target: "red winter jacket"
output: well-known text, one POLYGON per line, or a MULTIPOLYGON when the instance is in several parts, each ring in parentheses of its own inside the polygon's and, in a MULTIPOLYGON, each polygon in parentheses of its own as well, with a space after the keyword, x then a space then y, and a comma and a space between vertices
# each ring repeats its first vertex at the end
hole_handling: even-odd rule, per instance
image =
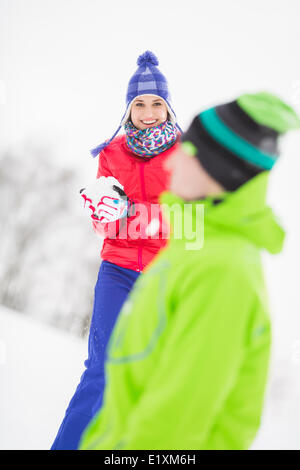
POLYGON ((125 134, 116 138, 100 153, 97 177, 104 176, 114 176, 124 187, 124 191, 129 198, 134 201, 136 210, 135 215, 110 223, 101 223, 93 222, 94 230, 105 238, 101 253, 101 258, 117 265, 137 271, 143 271, 156 255, 167 243, 167 237, 168 228, 164 222, 158 204, 159 195, 168 188, 170 175, 165 169, 163 165, 168 156, 178 147, 178 141, 171 148, 152 158, 147 158, 140 157, 131 152, 127 146, 125 134), (155 226, 160 227, 155 236, 147 236, 146 231, 152 219, 156 219, 150 224, 156 232, 155 226))

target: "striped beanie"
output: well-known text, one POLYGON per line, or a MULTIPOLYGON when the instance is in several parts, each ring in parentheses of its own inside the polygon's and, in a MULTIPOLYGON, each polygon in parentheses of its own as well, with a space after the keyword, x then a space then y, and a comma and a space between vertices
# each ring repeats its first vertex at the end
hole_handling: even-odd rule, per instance
POLYGON ((293 109, 276 96, 266 92, 251 94, 244 94, 232 102, 217 106, 204 111, 195 117, 187 131, 181 137, 182 142, 191 142, 195 148, 195 153, 205 170, 228 191, 233 191, 262 171, 271 170, 279 156, 278 140, 280 136, 290 130, 300 128, 300 119, 293 109))
POLYGON ((129 81, 126 97, 126 109, 119 126, 117 130, 112 137, 91 151, 92 156, 95 157, 110 143, 130 117, 131 106, 135 98, 142 95, 153 95, 158 96, 165 101, 169 115, 170 121, 182 132, 176 121, 176 116, 171 106, 170 94, 167 81, 163 74, 159 71, 158 67, 159 63, 157 57, 151 51, 147 51, 138 57, 137 62, 138 67, 136 71, 129 81))

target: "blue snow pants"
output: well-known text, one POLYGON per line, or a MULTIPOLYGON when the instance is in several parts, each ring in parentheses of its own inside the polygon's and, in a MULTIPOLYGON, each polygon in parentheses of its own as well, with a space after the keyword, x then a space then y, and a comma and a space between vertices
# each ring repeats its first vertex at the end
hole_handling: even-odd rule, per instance
POLYGON ((80 380, 80 382, 68 407, 63 421, 53 444, 50 450, 74 450, 78 448, 79 442, 82 434, 87 425, 101 407, 102 403, 105 381, 104 368, 106 347, 119 313, 124 302, 133 285, 140 273, 134 271, 130 269, 120 267, 107 261, 102 261, 99 272, 95 289, 94 306, 89 335, 88 352, 88 358, 84 363, 86 368, 80 380))

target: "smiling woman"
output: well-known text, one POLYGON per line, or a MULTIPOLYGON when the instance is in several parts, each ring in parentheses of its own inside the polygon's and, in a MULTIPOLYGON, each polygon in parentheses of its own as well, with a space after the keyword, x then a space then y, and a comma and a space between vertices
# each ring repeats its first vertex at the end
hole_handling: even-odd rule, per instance
POLYGON ((122 306, 139 275, 167 243, 165 225, 159 205, 159 195, 169 188, 169 172, 164 168, 163 163, 177 147, 180 129, 177 124, 175 114, 171 107, 167 82, 165 78, 158 68, 158 60, 152 52, 146 51, 137 60, 138 68, 129 81, 126 99, 126 109, 120 125, 114 136, 91 151, 94 157, 99 156, 99 162, 97 178, 97 195, 85 188, 85 196, 94 202, 89 207, 102 208, 104 199, 111 196, 118 201, 118 194, 113 192, 109 194, 101 182, 112 178, 116 180, 115 187, 122 188, 122 196, 126 203, 126 209, 122 219, 105 221, 100 218, 92 221, 96 233, 105 238, 101 253, 102 261, 95 289, 94 305, 89 337, 89 352, 85 371, 67 410, 66 414, 52 448, 68 450, 77 448, 83 430, 102 405, 105 382, 104 365, 106 357, 106 347, 122 306), (129 207, 143 207, 143 211, 130 211, 129 207), (123 125, 125 130, 125 135, 116 136, 123 125), (153 230, 153 219, 155 223, 155 234, 146 230, 150 226, 153 230), (110 236, 113 227, 114 237, 110 236))
POLYGON ((131 114, 130 118, 132 122, 135 127, 141 130, 161 124, 167 120, 168 116, 168 111, 166 103, 163 99, 159 99, 154 95, 143 95, 133 101, 131 108, 131 114))

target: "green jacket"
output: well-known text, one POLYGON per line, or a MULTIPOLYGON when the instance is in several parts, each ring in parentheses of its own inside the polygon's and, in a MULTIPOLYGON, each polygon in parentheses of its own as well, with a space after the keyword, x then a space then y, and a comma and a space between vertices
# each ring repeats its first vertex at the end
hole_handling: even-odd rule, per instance
MULTIPOLYGON (((249 449, 260 423, 270 355, 271 333, 269 312, 260 254, 261 248, 275 254, 281 250, 285 233, 276 221, 273 212, 266 204, 268 172, 263 172, 234 192, 223 194, 221 203, 215 204, 212 198, 205 198, 204 202, 204 243, 202 249, 192 250, 187 248, 200 234, 195 234, 194 239, 187 239, 190 234, 178 239, 172 238, 169 245, 139 279, 122 310, 110 341, 106 366, 107 382, 103 408, 84 433, 81 443, 81 449, 168 449, 249 449)), ((174 217, 180 215, 184 201, 170 193, 164 193, 160 202, 175 206, 174 217)), ((190 204, 184 224, 195 223, 198 201, 190 204)))

